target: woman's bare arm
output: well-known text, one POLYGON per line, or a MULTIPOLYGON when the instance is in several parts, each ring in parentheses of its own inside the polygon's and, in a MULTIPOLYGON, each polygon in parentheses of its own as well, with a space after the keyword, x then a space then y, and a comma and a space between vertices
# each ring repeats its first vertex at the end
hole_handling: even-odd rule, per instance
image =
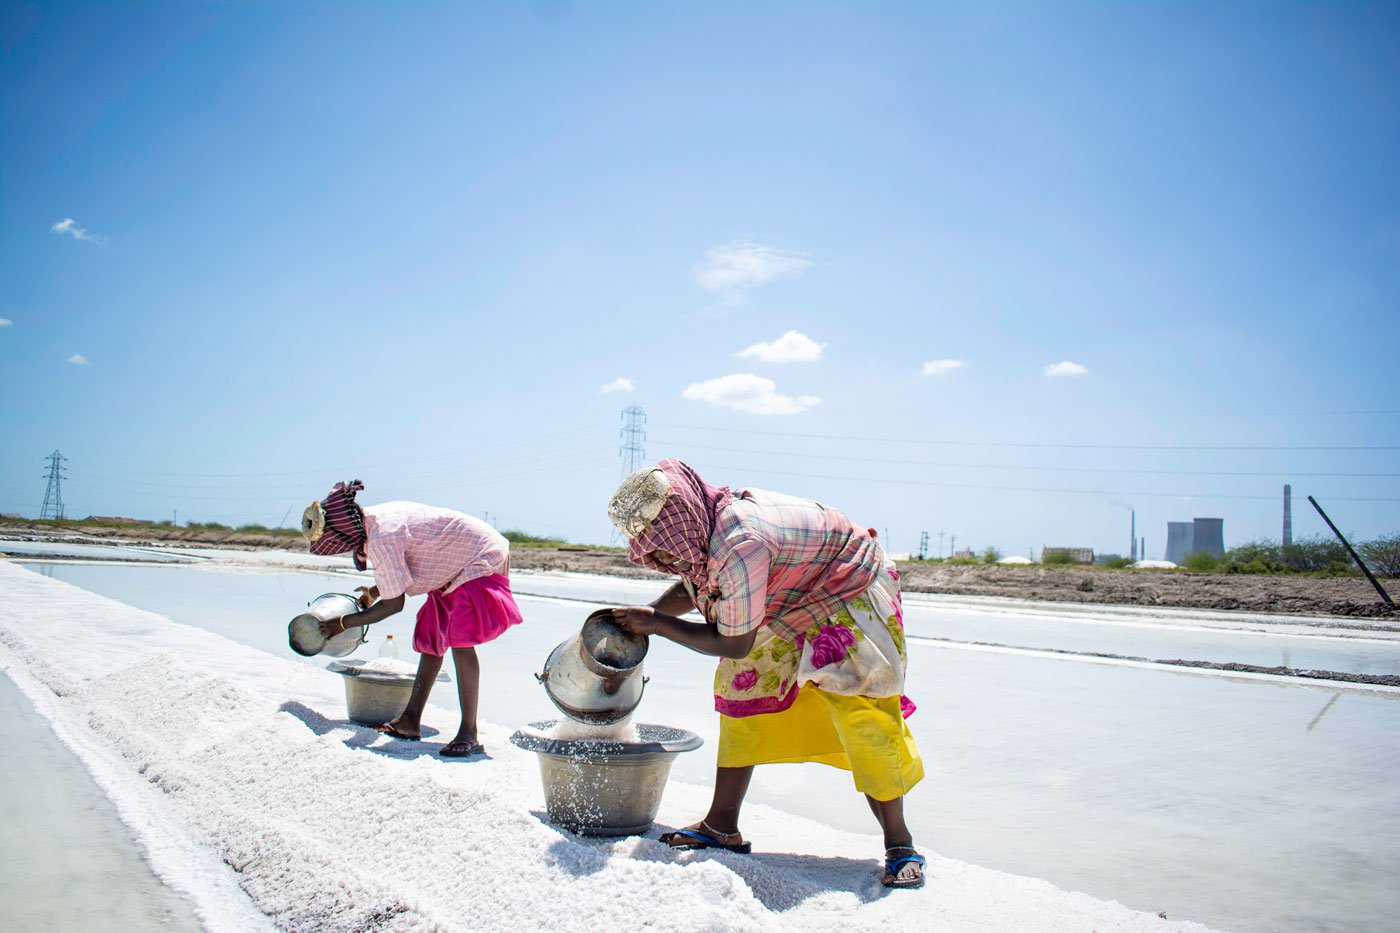
POLYGON ((716 625, 706 622, 689 622, 651 607, 621 607, 613 610, 614 618, 621 627, 633 634, 659 635, 702 654, 731 659, 743 658, 751 651, 757 634, 757 630, 738 636, 721 635, 716 625))

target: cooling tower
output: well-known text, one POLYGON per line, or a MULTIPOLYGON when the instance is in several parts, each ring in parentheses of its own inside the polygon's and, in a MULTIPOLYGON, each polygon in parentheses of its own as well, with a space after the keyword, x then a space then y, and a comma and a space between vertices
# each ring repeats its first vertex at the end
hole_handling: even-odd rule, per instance
POLYGON ((1184 563, 1185 556, 1193 550, 1193 522, 1168 522, 1167 529, 1167 546, 1165 559, 1178 564, 1184 563))
POLYGON ((1223 518, 1196 518, 1193 522, 1192 540, 1190 551, 1198 553, 1208 553, 1218 558, 1224 558, 1223 531, 1223 518))

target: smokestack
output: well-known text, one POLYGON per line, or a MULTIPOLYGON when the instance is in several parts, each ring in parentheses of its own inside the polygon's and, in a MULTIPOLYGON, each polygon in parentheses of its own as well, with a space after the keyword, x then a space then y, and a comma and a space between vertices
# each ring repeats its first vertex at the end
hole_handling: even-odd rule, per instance
POLYGON ((1135 527, 1135 510, 1130 510, 1131 517, 1130 540, 1130 556, 1133 561, 1138 560, 1138 540, 1135 527))
POLYGON ((1291 497, 1291 485, 1285 484, 1283 488, 1283 517, 1282 546, 1286 548, 1291 546, 1292 542, 1291 497))

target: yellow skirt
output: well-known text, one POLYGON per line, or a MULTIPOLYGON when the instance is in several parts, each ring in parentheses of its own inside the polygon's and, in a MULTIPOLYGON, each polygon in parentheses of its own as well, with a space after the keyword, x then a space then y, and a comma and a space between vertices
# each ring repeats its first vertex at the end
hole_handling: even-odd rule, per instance
POLYGON ((925 776, 916 743, 902 716, 899 697, 878 698, 832 694, 810 685, 803 685, 791 707, 781 712, 740 717, 721 716, 717 763, 719 767, 745 767, 758 764, 816 762, 851 771, 856 789, 880 802, 903 796, 925 776))

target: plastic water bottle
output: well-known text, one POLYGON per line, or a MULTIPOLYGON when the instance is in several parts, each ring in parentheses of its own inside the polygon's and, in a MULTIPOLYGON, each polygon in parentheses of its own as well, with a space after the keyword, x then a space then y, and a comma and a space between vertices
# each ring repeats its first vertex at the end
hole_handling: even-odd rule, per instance
POLYGON ((388 634, 378 650, 378 656, 382 658, 389 658, 398 659, 399 656, 397 647, 392 634, 388 634))

